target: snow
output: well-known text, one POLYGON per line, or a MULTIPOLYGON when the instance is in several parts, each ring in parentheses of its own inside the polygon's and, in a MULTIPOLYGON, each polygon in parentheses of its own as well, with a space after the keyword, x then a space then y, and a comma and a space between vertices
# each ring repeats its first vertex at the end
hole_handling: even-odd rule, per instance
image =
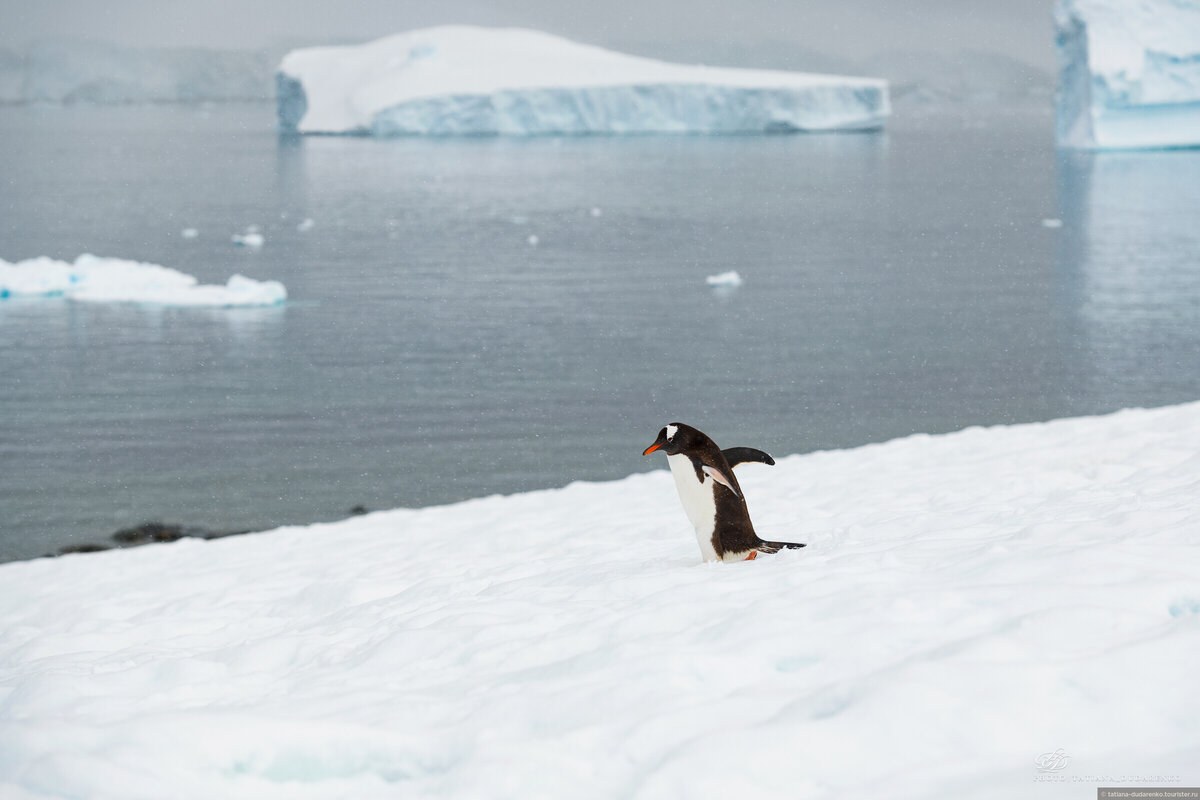
MULTIPOLYGON (((1200 618, 1200 404, 908 439, 737 468, 759 534, 809 542, 808 548, 737 564, 702 564, 668 471, 434 508, 397 510, 270 533, 0 565, 0 797, 140 800, 146 798, 708 797, 1073 798, 1093 795, 1100 776, 1160 775, 1179 787, 1200 785, 1200 694, 1194 689, 1200 618), (1063 750, 1063 783, 1038 784, 1038 758, 1063 750)), ((629 433, 632 455, 658 425, 629 433)), ((757 441, 752 430, 738 430, 729 445, 757 441)))
POLYGON ((1060 145, 1088 149, 1150 148, 1200 146, 1200 5, 1194 0, 1058 0, 1055 10, 1060 73, 1057 97, 1057 138, 1060 145))
POLYGON ((357 46, 307 48, 291 52, 282 60, 276 80, 280 127, 305 133, 367 133, 378 135, 713 133, 737 133, 880 128, 889 113, 887 85, 883 80, 788 72, 680 65, 613 52, 532 30, 445 26, 402 33, 357 46))
POLYGON ((193 239, 198 237, 199 231, 195 228, 186 228, 181 231, 181 236, 186 239, 193 239))
POLYGON ((1055 218, 1044 218, 1041 223, 1044 228, 1051 229, 1057 229, 1062 227, 1063 223, 1061 219, 1055 218))
POLYGON ((0 299, 22 297, 61 297, 80 302, 127 302, 171 306, 215 307, 271 306, 283 303, 288 296, 285 287, 277 281, 259 281, 236 274, 230 277, 225 286, 200 284, 195 277, 160 265, 84 254, 71 263, 42 257, 11 263, 0 260, 0 299))
POLYGON ((302 232, 306 232, 310 230, 314 227, 315 223, 312 218, 304 218, 297 226, 297 231, 302 232))
POLYGON ((712 287, 719 287, 734 288, 739 287, 745 282, 737 271, 730 271, 706 277, 706 283, 712 287))

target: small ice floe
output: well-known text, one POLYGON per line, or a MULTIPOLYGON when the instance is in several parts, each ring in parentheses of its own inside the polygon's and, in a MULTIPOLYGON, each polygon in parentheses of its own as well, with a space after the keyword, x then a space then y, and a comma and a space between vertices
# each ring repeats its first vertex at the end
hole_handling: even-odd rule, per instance
POLYGON ((730 271, 719 274, 706 277, 706 282, 710 287, 719 288, 735 288, 739 287, 744 283, 743 279, 737 271, 730 271))
POLYGON ((314 227, 315 223, 312 218, 306 218, 297 225, 297 230, 300 232, 305 232, 310 230, 314 227))
POLYGON ((540 241, 538 236, 534 234, 530 234, 527 239, 527 243, 531 246, 536 247, 540 241))
POLYGON ((594 218, 598 218, 598 217, 602 216, 602 210, 598 207, 592 207, 590 211, 590 216, 594 218))
POLYGON ((1043 227, 1050 229, 1057 229, 1062 227, 1063 223, 1061 219, 1053 218, 1044 218, 1041 223, 1043 227))
POLYGON ((249 230, 245 233, 241 234, 235 234, 230 238, 234 245, 257 249, 262 247, 265 241, 264 237, 258 232, 249 230))
POLYGON ((287 289, 277 281, 260 281, 233 274, 225 284, 201 284, 196 277, 160 265, 83 254, 70 264, 45 257, 12 263, 0 260, 0 298, 15 297, 63 298, 78 302, 105 303, 134 303, 164 306, 222 308, 276 306, 287 300, 287 289))
POLYGON ((180 235, 185 239, 192 239, 197 238, 199 233, 196 228, 186 228, 181 231, 180 235))

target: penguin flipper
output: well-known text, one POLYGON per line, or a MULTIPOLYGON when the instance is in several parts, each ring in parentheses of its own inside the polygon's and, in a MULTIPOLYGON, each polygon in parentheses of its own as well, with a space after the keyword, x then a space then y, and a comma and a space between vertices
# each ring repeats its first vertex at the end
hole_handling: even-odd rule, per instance
POLYGON ((740 498, 741 494, 739 490, 721 470, 708 465, 701 465, 701 472, 711 478, 715 481, 727 487, 736 496, 740 498))
POLYGON ((763 541, 757 546, 756 550, 765 553, 772 554, 777 552, 782 549, 797 549, 806 547, 806 543, 777 542, 763 541))
POLYGON ((743 463, 750 462, 757 462, 769 465, 774 465, 775 461, 770 455, 763 451, 754 448, 746 447, 734 447, 722 451, 731 468, 743 463))

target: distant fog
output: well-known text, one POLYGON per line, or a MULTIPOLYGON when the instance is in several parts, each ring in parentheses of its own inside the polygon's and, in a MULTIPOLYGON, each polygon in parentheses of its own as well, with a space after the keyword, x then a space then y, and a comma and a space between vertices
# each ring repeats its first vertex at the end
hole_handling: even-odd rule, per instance
POLYGON ((388 0, 345 0, 335 3, 300 0, 213 0, 207 3, 163 3, 156 0, 41 0, 0 0, 0 47, 22 51, 37 39, 75 37, 140 46, 199 47, 277 52, 305 44, 362 41, 407 29, 449 23, 530 27, 621 50, 677 60, 847 72, 857 65, 924 54, 953 59, 962 51, 995 53, 1046 73, 1054 68, 1051 0, 794 0, 743 0, 735 3, 698 0, 614 0, 601 4, 565 3, 555 0, 446 0, 437 3, 388 0))

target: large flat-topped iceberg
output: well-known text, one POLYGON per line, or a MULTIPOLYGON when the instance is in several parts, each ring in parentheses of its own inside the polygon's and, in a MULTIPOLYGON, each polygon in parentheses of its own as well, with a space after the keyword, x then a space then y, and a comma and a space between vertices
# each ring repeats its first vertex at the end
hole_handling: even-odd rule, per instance
POLYGON ((1200 2, 1196 0, 1058 0, 1055 13, 1061 79, 1057 95, 1057 139, 1060 145, 1091 149, 1150 148, 1200 146, 1200 2))
POLYGON ((747 133, 871 129, 880 127, 890 112, 887 85, 883 80, 787 72, 678 65, 614 52, 530 30, 447 26, 407 32, 358 46, 308 48, 291 52, 282 61, 277 78, 280 127, 304 133, 398 135, 492 135, 680 133, 747 133))
POLYGON ((277 281, 260 281, 234 274, 224 286, 200 284, 194 276, 159 265, 83 254, 73 264, 44 257, 10 263, 0 259, 0 301, 9 298, 60 297, 79 302, 119 302, 181 307, 224 308, 274 306, 286 301, 287 289, 277 281))

